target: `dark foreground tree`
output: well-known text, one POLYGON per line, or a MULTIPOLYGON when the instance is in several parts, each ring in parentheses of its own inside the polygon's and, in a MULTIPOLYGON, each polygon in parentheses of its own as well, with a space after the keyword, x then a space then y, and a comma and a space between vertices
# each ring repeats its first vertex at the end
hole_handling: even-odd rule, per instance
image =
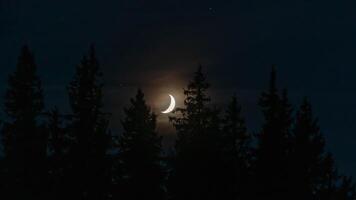
POLYGON ((72 114, 64 117, 57 108, 47 113, 43 111, 43 95, 40 81, 36 73, 36 67, 33 56, 28 47, 23 46, 15 71, 9 78, 5 99, 5 121, 0 129, 4 156, 0 162, 0 199, 44 199, 95 200, 113 199, 134 200, 138 199, 207 200, 228 199, 319 200, 356 200, 355 185, 351 178, 339 174, 333 156, 325 150, 325 141, 308 101, 304 100, 297 112, 294 119, 286 90, 280 93, 276 86, 276 70, 272 69, 269 90, 263 93, 260 99, 260 105, 265 119, 262 129, 254 142, 247 132, 241 113, 241 108, 235 96, 228 105, 224 117, 220 119, 220 110, 210 105, 210 99, 207 94, 209 86, 200 66, 185 91, 184 107, 175 109, 175 116, 170 118, 177 132, 176 151, 168 158, 162 156, 161 138, 156 131, 156 116, 146 104, 143 93, 139 89, 128 108, 124 109, 125 118, 122 120, 123 132, 114 142, 119 146, 111 152, 112 137, 108 132, 108 115, 102 111, 102 78, 93 47, 76 69, 76 73, 68 88, 69 97, 72 114), (48 115, 47 121, 41 116, 48 115))
POLYGON ((256 188, 255 193, 258 199, 288 199, 288 179, 289 181, 288 172, 288 158, 290 138, 290 129, 292 121, 291 116, 291 107, 288 101, 286 92, 283 92, 282 97, 278 92, 276 85, 276 72, 274 66, 272 69, 270 81, 269 90, 263 93, 260 99, 260 104, 264 117, 264 124, 260 133, 258 136, 258 145, 256 154, 255 173, 256 188))
POLYGON ((75 199, 103 199, 107 198, 109 185, 111 181, 109 174, 111 169, 109 164, 108 153, 110 146, 110 137, 108 133, 108 115, 102 111, 102 101, 103 97, 102 88, 102 75, 100 71, 98 62, 96 58, 94 48, 91 47, 88 56, 84 56, 81 63, 77 66, 74 78, 68 88, 70 104, 73 114, 69 129, 70 135, 73 139, 69 152, 70 162, 69 169, 67 174, 67 186, 68 198, 75 199))
POLYGON ((318 125, 312 114, 311 106, 305 98, 302 105, 296 115, 295 124, 293 130, 293 139, 291 143, 291 150, 289 158, 290 160, 290 169, 289 173, 291 178, 290 185, 292 195, 291 195, 290 199, 315 199, 315 194, 318 187, 318 182, 320 179, 320 169, 325 155, 324 148, 325 142, 323 137, 320 132, 318 125))
POLYGON ((249 191, 250 182, 249 181, 250 176, 251 148, 250 146, 251 138, 247 131, 246 127, 245 122, 241 115, 241 107, 238 102, 236 96, 234 95, 231 100, 227 107, 225 116, 223 122, 223 126, 221 146, 222 150, 222 161, 224 166, 224 170, 220 173, 223 179, 222 182, 226 190, 222 192, 221 196, 225 199, 245 199, 250 196, 249 191))
POLYGON ((47 139, 41 119, 41 115, 44 107, 42 89, 40 80, 37 74, 36 66, 33 55, 27 46, 23 46, 15 71, 9 78, 8 83, 8 87, 5 98, 5 111, 8 120, 5 123, 2 132, 2 136, 4 148, 6 167, 5 175, 2 181, 5 181, 5 188, 4 193, 5 199, 43 199, 47 190, 47 164, 46 160, 47 146, 47 139))
POLYGON ((221 172, 221 150, 220 146, 221 138, 221 125, 217 110, 209 107, 210 98, 207 95, 207 90, 209 86, 202 71, 201 65, 194 75, 193 79, 188 85, 187 89, 184 90, 185 99, 183 108, 177 108, 175 112, 176 116, 170 119, 176 129, 177 134, 176 151, 176 158, 174 168, 169 179, 170 184, 168 188, 173 199, 215 199, 219 198, 220 192, 224 184, 219 181, 221 177, 219 173, 221 172))
POLYGON ((163 182, 164 180, 165 174, 162 167, 161 158, 161 137, 157 135, 156 128, 156 116, 146 104, 143 92, 139 89, 134 99, 131 99, 131 105, 124 110, 125 118, 122 120, 123 132, 119 139, 119 153, 118 157, 122 171, 119 178, 118 190, 119 192, 117 199, 129 200, 144 199, 152 199, 161 200, 165 198, 165 190, 163 182))
POLYGON ((292 150, 290 156, 290 171, 291 183, 290 187, 292 191, 291 199, 338 199, 340 200, 355 199, 355 190, 352 181, 347 177, 338 175, 332 155, 325 151, 325 140, 320 131, 317 120, 314 118, 311 105, 307 99, 305 98, 296 115, 295 125, 293 131, 293 137, 292 150))

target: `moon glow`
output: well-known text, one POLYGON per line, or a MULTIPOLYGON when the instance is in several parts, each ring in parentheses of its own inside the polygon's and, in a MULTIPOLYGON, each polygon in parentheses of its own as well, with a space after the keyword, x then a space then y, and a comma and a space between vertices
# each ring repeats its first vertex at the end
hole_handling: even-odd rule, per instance
POLYGON ((164 113, 164 114, 172 112, 174 110, 176 103, 174 97, 170 94, 169 93, 170 99, 170 104, 168 108, 165 110, 161 112, 164 113))

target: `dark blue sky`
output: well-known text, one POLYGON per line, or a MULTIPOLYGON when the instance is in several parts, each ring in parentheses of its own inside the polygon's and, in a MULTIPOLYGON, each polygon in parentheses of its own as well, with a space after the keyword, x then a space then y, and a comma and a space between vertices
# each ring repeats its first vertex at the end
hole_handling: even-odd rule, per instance
MULTIPOLYGON (((292 101, 298 104, 304 95, 309 96, 320 121, 322 131, 326 134, 328 147, 335 155, 340 169, 348 174, 356 175, 356 160, 354 154, 356 150, 356 93, 356 60, 354 55, 356 51, 356 2, 348 1, 304 0, 279 1, 249 0, 244 1, 180 0, 159 0, 155 1, 141 0, 74 1, 64 0, 55 2, 46 0, 0 0, 0 72, 1 92, 3 92, 7 75, 14 69, 21 44, 28 43, 35 53, 39 69, 46 91, 47 108, 56 105, 67 109, 67 100, 65 94, 65 86, 71 79, 76 65, 91 43, 95 43, 105 76, 106 84, 106 100, 109 110, 114 113, 112 127, 117 128, 117 122, 122 106, 135 91, 135 87, 143 87, 154 110, 158 111, 163 108, 169 92, 175 94, 179 102, 182 88, 199 62, 203 64, 213 86, 212 93, 215 103, 222 104, 233 92, 237 93, 244 107, 245 115, 252 131, 256 131, 261 118, 257 105, 257 97, 266 85, 271 64, 277 64, 279 86, 289 88, 292 101)), ((160 116, 162 121, 166 120, 166 116, 160 116)))

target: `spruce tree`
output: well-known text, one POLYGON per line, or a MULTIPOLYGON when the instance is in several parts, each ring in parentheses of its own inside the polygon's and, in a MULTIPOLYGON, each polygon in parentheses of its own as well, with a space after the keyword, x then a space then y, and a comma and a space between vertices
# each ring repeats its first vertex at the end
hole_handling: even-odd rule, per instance
POLYGON ((297 199, 314 199, 313 195, 314 195, 316 188, 316 184, 318 180, 319 169, 322 161, 324 159, 325 155, 324 149, 325 143, 324 139, 320 132, 320 129, 318 125, 317 121, 314 117, 312 112, 311 105, 305 97, 301 106, 296 115, 295 124, 293 130, 293 135, 292 148, 290 156, 290 166, 291 184, 291 188, 293 191, 293 196, 290 198, 297 199))
POLYGON ((255 172, 257 184, 257 190, 256 194, 258 198, 286 199, 288 192, 288 174, 287 170, 288 166, 288 158, 290 138, 290 131, 292 120, 291 114, 292 110, 291 106, 288 101, 286 89, 282 94, 282 96, 279 94, 276 85, 276 72, 275 67, 272 67, 269 89, 268 91, 263 93, 259 101, 264 117, 264 123, 261 131, 258 137, 258 141, 256 155, 255 172))
POLYGON ((161 162, 161 138, 156 131, 156 116, 146 104, 143 92, 138 90, 135 98, 131 99, 131 105, 124 110, 125 117, 122 121, 123 132, 119 138, 119 160, 121 164, 122 173, 121 181, 118 188, 120 191, 118 198, 126 200, 143 199, 164 199, 165 195, 163 182, 165 175, 161 162))
POLYGON ((241 115, 241 107, 237 100, 236 94, 234 95, 231 100, 227 107, 223 123, 222 139, 221 144, 223 161, 225 169, 223 174, 225 175, 223 182, 226 183, 226 191, 221 195, 225 195, 225 199, 231 199, 242 198, 249 195, 247 191, 249 183, 248 181, 250 172, 249 171, 251 156, 250 143, 251 139, 249 134, 247 132, 245 122, 241 115))
POLYGON ((177 133, 177 137, 176 150, 178 154, 183 153, 189 147, 189 143, 193 141, 196 137, 202 134, 206 131, 209 119, 209 114, 211 109, 208 106, 210 99, 207 95, 207 91, 210 85, 206 81, 205 75, 202 72, 202 66, 199 66, 198 70, 195 72, 193 80, 189 83, 187 89, 184 90, 185 99, 184 102, 184 108, 177 108, 174 113, 178 115, 177 117, 171 117, 170 119, 176 129, 177 133))
POLYGON ((176 148, 176 157, 174 169, 170 176, 169 187, 170 193, 174 199, 211 199, 218 198, 221 184, 218 180, 222 177, 219 176, 221 164, 220 156, 221 154, 220 148, 221 134, 220 119, 218 110, 212 109, 209 105, 210 99, 207 93, 209 85, 206 81, 205 75, 202 72, 202 68, 200 65, 198 69, 195 73, 193 80, 189 83, 187 88, 184 91, 185 99, 183 108, 177 108, 175 112, 175 116, 170 118, 176 130, 177 135, 176 148))
POLYGON ((333 156, 329 153, 325 151, 325 140, 322 134, 321 134, 317 119, 314 118, 310 102, 305 98, 296 115, 295 124, 293 130, 293 136, 291 152, 289 157, 290 161, 290 186, 292 195, 291 195, 290 199, 337 199, 343 200, 352 199, 355 197, 355 189, 353 183, 350 178, 338 174, 335 164, 333 156))
POLYGON ((5 188, 7 198, 20 199, 35 198, 39 199, 44 198, 44 193, 46 190, 46 181, 47 169, 46 165, 47 141, 47 137, 41 120, 41 116, 44 106, 41 82, 37 74, 37 69, 33 55, 27 46, 23 46, 18 61, 15 72, 9 76, 8 87, 5 97, 5 111, 8 120, 5 123, 2 132, 2 136, 4 148, 5 158, 7 165, 7 171, 5 179, 7 183, 5 188))
POLYGON ((102 111, 103 92, 102 74, 95 54, 94 47, 91 46, 88 56, 84 56, 80 64, 77 66, 74 78, 71 82, 68 87, 69 100, 72 112, 73 112, 70 127, 70 135, 74 140, 70 147, 71 167, 71 173, 68 174, 69 178, 68 182, 69 187, 69 191, 70 196, 80 199, 104 199, 108 194, 107 190, 111 180, 109 176, 110 168, 107 152, 110 146, 110 137, 108 133, 108 115, 102 111))

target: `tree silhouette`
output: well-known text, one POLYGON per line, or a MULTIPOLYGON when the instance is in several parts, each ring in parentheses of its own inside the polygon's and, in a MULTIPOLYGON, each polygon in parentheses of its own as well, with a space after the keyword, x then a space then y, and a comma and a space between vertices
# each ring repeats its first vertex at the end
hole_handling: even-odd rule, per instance
POLYGON ((125 117, 122 121, 123 132, 119 139, 119 160, 121 164, 122 171, 121 178, 121 182, 118 188, 121 193, 119 197, 121 199, 164 199, 165 195, 163 182, 165 174, 161 165, 161 137, 157 135, 156 128, 156 116, 146 104, 143 92, 139 89, 134 99, 131 99, 131 107, 124 109, 125 117))
POLYGON ((178 108, 175 110, 176 116, 169 118, 176 129, 177 136, 176 147, 176 157, 174 169, 170 176, 170 181, 169 189, 173 199, 212 199, 217 198, 221 186, 219 172, 221 172, 221 150, 220 146, 221 136, 221 125, 218 110, 209 107, 210 99, 207 94, 207 90, 209 86, 202 71, 202 67, 200 65, 198 69, 195 73, 193 80, 189 83, 187 89, 184 90, 185 99, 184 102, 184 108, 178 108))
POLYGON ((293 137, 290 156, 289 155, 290 163, 290 177, 291 175, 290 187, 293 192, 293 196, 290 198, 297 199, 315 199, 314 195, 317 188, 317 184, 319 177, 319 171, 321 163, 325 156, 324 148, 325 142, 323 136, 322 136, 316 119, 314 119, 310 103, 309 103, 305 97, 301 106, 296 115, 295 124, 293 130, 293 137))
POLYGON ((202 66, 199 66, 198 70, 194 75, 194 79, 188 84, 188 88, 184 90, 184 94, 186 97, 184 101, 185 108, 178 108, 174 111, 182 116, 172 117, 170 119, 175 127, 177 132, 177 142, 176 146, 177 154, 180 154, 180 152, 186 150, 186 146, 192 141, 194 136, 197 135, 202 134, 203 131, 206 130, 206 126, 209 119, 207 117, 210 110, 207 105, 210 101, 210 97, 208 97, 206 93, 209 86, 205 79, 206 79, 202 72, 202 66))
POLYGON ((223 151, 222 157, 224 158, 223 161, 225 169, 222 171, 225 176, 223 182, 226 184, 225 189, 227 190, 222 193, 225 197, 224 199, 237 199, 246 198, 246 196, 250 196, 247 191, 248 191, 249 182, 250 174, 249 168, 251 160, 251 156, 250 143, 251 139, 249 134, 247 132, 245 122, 241 115, 241 107, 238 102, 235 94, 231 100, 227 107, 225 116, 223 122, 222 141, 221 143, 223 151))
POLYGON ((68 175, 68 181, 70 196, 76 199, 104 199, 108 194, 107 190, 111 181, 109 176, 110 168, 108 156, 107 152, 110 146, 110 137, 107 130, 108 122, 107 114, 102 111, 102 100, 103 96, 102 91, 102 74, 100 71, 98 62, 95 55, 94 47, 91 46, 88 56, 84 56, 79 66, 77 66, 74 78, 68 87, 70 104, 73 114, 70 126, 70 134, 74 141, 70 148, 71 166, 71 171, 68 175))
POLYGON ((276 72, 275 67, 272 67, 269 89, 268 91, 263 93, 259 101, 264 117, 265 121, 261 131, 258 137, 258 146, 256 154, 256 172, 257 190, 256 194, 258 198, 286 199, 288 192, 288 158, 290 138, 290 129, 292 121, 291 112, 292 110, 288 100, 286 91, 282 92, 282 98, 278 93, 276 85, 276 72))
POLYGON ((352 181, 347 177, 338 175, 335 165, 333 157, 330 153, 325 152, 325 140, 320 131, 317 120, 314 118, 311 105, 306 97, 296 115, 295 124, 293 130, 293 138, 291 147, 291 151, 289 155, 290 163, 290 190, 293 195, 289 198, 294 199, 350 199, 354 198, 354 188, 352 181))
POLYGON ((43 94, 40 80, 37 74, 37 69, 33 55, 27 46, 23 46, 18 61, 15 72, 9 76, 8 87, 5 97, 5 111, 8 120, 5 123, 2 131, 2 135, 7 171, 4 178, 6 181, 6 198, 21 199, 27 198, 31 199, 34 198, 39 199, 44 198, 44 193, 46 190, 46 184, 47 164, 46 160, 47 146, 47 136, 42 123, 40 115, 42 114, 44 106, 43 99, 43 94))
POLYGON ((4 109, 6 116, 1 125, 1 136, 4 156, 0 161, 0 197, 4 199, 81 199, 85 200, 110 199, 134 200, 138 199, 179 200, 251 199, 298 200, 356 200, 355 184, 352 179, 338 172, 333 155, 326 150, 326 143, 309 101, 305 98, 295 115, 286 90, 278 91, 276 84, 276 69, 272 66, 269 89, 260 96, 259 103, 264 119, 262 128, 255 137, 248 133, 242 114, 242 108, 236 96, 232 97, 223 114, 219 108, 211 105, 208 91, 210 87, 200 65, 184 92, 184 106, 176 109, 169 118, 176 130, 177 137, 175 152, 165 155, 162 148, 162 138, 156 131, 156 115, 146 103, 143 92, 139 89, 135 97, 131 99, 129 107, 124 109, 124 117, 122 121, 122 133, 114 138, 108 130, 109 115, 103 111, 103 82, 99 64, 92 46, 76 68, 75 76, 68 86, 68 91, 71 114, 63 116, 57 108, 44 112, 43 92, 33 55, 27 46, 23 46, 15 71, 9 77, 4 102, 4 109))

